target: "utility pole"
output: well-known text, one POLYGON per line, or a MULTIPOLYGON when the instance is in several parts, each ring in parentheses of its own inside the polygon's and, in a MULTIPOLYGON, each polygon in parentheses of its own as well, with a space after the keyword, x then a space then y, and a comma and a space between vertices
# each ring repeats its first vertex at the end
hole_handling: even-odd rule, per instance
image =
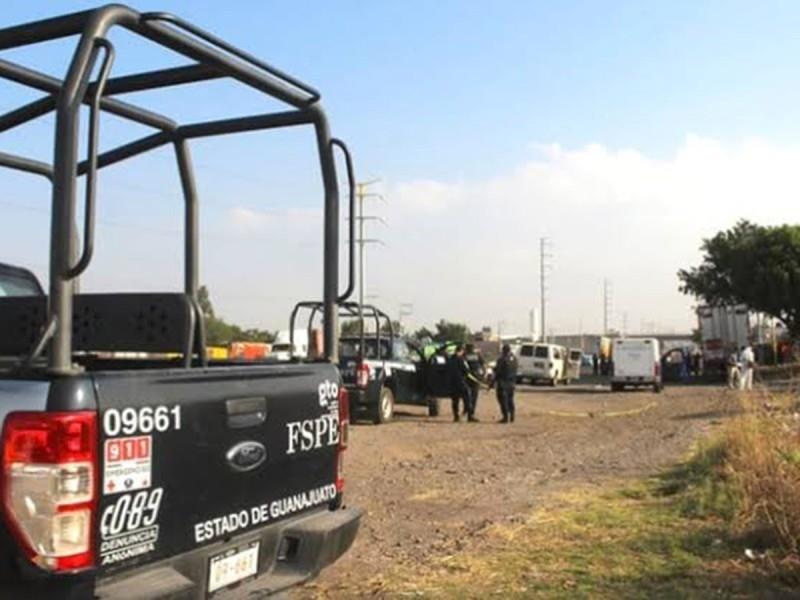
POLYGON ((529 331, 532 342, 536 342, 536 312, 535 308, 531 308, 529 312, 529 331))
POLYGON ((540 237, 540 288, 541 334, 543 343, 547 341, 547 324, 546 319, 547 289, 547 272, 552 266, 547 260, 552 258, 552 254, 547 252, 550 247, 550 241, 545 237, 540 237))
POLYGON ((611 282, 609 279, 604 279, 604 297, 603 330, 604 335, 609 334, 610 318, 613 302, 613 290, 611 282))
POLYGON ((402 320, 404 316, 409 316, 413 315, 413 303, 401 303, 399 307, 398 316, 398 334, 402 334, 402 320))
POLYGON ((365 236, 365 222, 369 220, 378 221, 385 224, 384 220, 377 216, 368 216, 364 214, 364 203, 365 199, 374 198, 384 199, 382 195, 366 191, 369 186, 379 182, 379 178, 365 182, 356 183, 356 195, 358 202, 358 215, 355 217, 358 223, 357 242, 359 250, 358 263, 358 299, 359 307, 363 306, 366 296, 366 245, 372 243, 383 244, 379 239, 367 239, 365 236))

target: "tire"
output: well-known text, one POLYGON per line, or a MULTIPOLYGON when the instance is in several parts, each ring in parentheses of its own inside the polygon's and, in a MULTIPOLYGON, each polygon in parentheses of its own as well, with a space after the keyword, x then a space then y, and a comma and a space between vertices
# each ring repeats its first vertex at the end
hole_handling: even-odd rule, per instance
POLYGON ((611 385, 611 391, 614 392, 618 392, 622 391, 624 388, 623 384, 612 382, 611 385))
POLYGON ((656 393, 661 393, 663 390, 663 384, 661 383, 655 383, 653 387, 653 391, 656 393))
POLYGON ((382 387, 380 393, 378 404, 374 409, 373 420, 373 424, 384 424, 389 422, 392 420, 395 400, 394 394, 390 388, 386 387, 382 387))
POLYGON ((428 416, 435 417, 439 416, 440 412, 440 402, 439 398, 428 398, 428 416))

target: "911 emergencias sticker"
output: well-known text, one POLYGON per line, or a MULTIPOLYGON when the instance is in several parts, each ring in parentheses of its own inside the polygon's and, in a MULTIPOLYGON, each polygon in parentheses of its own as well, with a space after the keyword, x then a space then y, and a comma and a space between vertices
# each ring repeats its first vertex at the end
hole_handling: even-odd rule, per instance
POLYGON ((105 465, 104 463, 103 492, 106 495, 145 489, 151 487, 152 463, 152 436, 145 436, 129 437, 106 440, 104 450, 105 465))

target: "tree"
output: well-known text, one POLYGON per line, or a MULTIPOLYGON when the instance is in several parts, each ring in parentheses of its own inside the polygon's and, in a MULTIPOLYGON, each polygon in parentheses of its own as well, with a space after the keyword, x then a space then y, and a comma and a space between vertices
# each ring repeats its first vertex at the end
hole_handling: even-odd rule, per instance
POLYGON ((711 305, 745 304, 751 309, 780 319, 785 324, 792 338, 800 337, 800 225, 760 226, 742 219, 730 230, 719 232, 713 237, 703 241, 701 248, 704 253, 702 262, 699 266, 679 271, 680 291, 694 296, 711 305))
MULTIPOLYGON (((360 335, 360 324, 359 319, 355 318, 343 320, 340 327, 341 335, 344 336, 356 336, 360 335)), ((374 336, 374 317, 365 317, 365 330, 368 335, 371 331, 374 336)), ((395 337, 400 337, 400 322, 392 320, 392 325, 395 337)), ((382 321, 381 326, 381 333, 388 335, 389 331, 388 323, 382 321)))
POLYGON ((360 323, 358 319, 348 319, 342 321, 340 329, 342 336, 356 336, 360 335, 360 323))
MULTIPOLYGON (((401 333, 401 323, 396 320, 392 320, 392 330, 395 337, 400 337, 401 333)), ((381 325, 381 333, 389 335, 389 327, 388 323, 384 322, 381 325)))
POLYGON ((418 342, 424 342, 429 341, 434 339, 435 333, 424 326, 412 333, 412 337, 418 342))
POLYGON ((201 286, 198 291, 198 301, 206 323, 206 332, 207 344, 213 346, 226 346, 232 342, 243 341, 268 343, 274 341, 275 336, 272 332, 252 328, 244 330, 237 325, 228 323, 222 318, 215 316, 213 305, 210 298, 210 294, 206 286, 201 286))
POLYGON ((442 319, 435 324, 436 332, 434 339, 439 342, 446 342, 448 341, 460 343, 465 343, 470 339, 471 335, 469 327, 465 324, 452 322, 442 319))

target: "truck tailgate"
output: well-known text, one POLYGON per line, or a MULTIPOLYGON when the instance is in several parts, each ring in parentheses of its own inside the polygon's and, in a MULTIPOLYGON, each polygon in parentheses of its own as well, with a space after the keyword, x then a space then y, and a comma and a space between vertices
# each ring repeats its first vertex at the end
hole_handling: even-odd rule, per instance
POLYGON ((323 509, 336 499, 336 469, 338 438, 338 373, 332 365, 322 364, 221 367, 205 370, 102 373, 94 375, 101 420, 101 458, 97 531, 98 565, 102 574, 175 556, 316 509, 323 509))

